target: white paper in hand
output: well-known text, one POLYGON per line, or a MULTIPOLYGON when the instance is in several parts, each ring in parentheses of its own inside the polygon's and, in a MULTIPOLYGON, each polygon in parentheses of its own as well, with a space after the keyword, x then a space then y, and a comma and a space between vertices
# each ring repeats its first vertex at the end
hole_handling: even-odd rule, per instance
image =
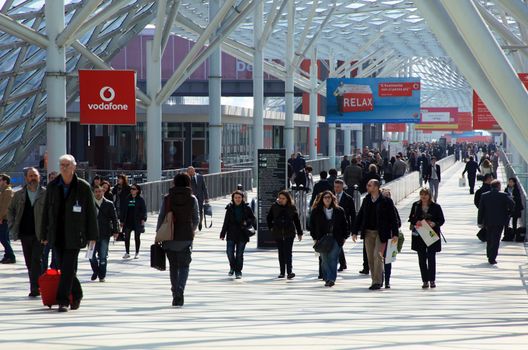
POLYGON ((92 259, 94 255, 95 249, 95 242, 91 241, 88 246, 86 252, 86 259, 92 259))
POLYGON ((425 220, 421 220, 421 227, 416 227, 416 230, 427 246, 428 247, 430 246, 440 239, 440 238, 436 233, 425 220))
POLYGON ((395 261, 396 261, 396 257, 398 253, 398 245, 397 243, 393 243, 392 240, 389 240, 387 244, 387 249, 385 259, 385 264, 389 264, 395 261))

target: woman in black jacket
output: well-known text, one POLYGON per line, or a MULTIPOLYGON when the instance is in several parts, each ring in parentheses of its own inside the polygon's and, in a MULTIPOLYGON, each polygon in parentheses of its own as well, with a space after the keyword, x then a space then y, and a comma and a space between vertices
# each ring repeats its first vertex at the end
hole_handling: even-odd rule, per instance
POLYGON ((287 190, 279 191, 277 201, 271 207, 267 216, 267 224, 277 244, 280 269, 280 273, 278 278, 284 278, 287 271, 287 279, 292 279, 296 276, 292 271, 292 253, 293 243, 296 233, 300 242, 303 234, 299 217, 291 195, 287 190))
POLYGON ((439 205, 433 202, 429 189, 424 188, 420 190, 420 200, 414 203, 408 220, 411 224, 412 231, 412 249, 418 253, 421 275, 423 283, 422 288, 435 288, 436 266, 436 253, 441 251, 441 238, 428 247, 415 229, 420 226, 422 220, 425 220, 438 235, 441 236, 441 227, 445 221, 442 209, 439 205))
MULTIPOLYGON (((514 234, 516 233, 518 220, 521 217, 522 211, 524 208, 521 195, 516 178, 513 177, 508 179, 508 185, 505 189, 505 192, 513 199, 515 204, 513 213, 512 214, 512 225, 514 234)), ((506 225, 505 230, 505 234, 503 240, 507 241, 507 237, 506 233, 509 229, 509 225, 506 225)))
POLYGON ((128 198, 131 192, 127 177, 124 173, 117 176, 117 184, 112 188, 111 192, 114 200, 114 204, 120 220, 122 225, 121 219, 123 215, 123 210, 126 210, 128 198))
POLYGON ((226 208, 224 223, 220 235, 221 240, 225 240, 227 235, 227 246, 226 251, 230 266, 229 276, 235 275, 237 279, 241 279, 243 266, 243 256, 246 244, 249 242, 248 228, 256 228, 256 221, 253 212, 249 206, 244 200, 244 192, 237 190, 231 194, 232 201, 226 208))
POLYGON ((320 252, 322 276, 325 282, 325 286, 330 287, 334 286, 337 276, 337 268, 339 255, 347 237, 348 239, 348 226, 343 208, 339 207, 335 195, 330 191, 325 191, 317 199, 312 208, 311 219, 311 228, 310 232, 312 237, 316 243, 322 239, 330 239, 328 238, 323 238, 327 235, 331 235, 332 239, 332 248, 327 252, 320 252))
POLYGON ((130 189, 131 193, 126 202, 126 207, 121 210, 122 215, 121 222, 125 236, 125 246, 126 252, 122 259, 126 259, 130 258, 130 246, 131 232, 134 231, 135 247, 135 255, 134 259, 139 259, 140 241, 140 234, 146 231, 144 225, 147 218, 146 204, 141 194, 141 187, 137 184, 133 184, 130 189))

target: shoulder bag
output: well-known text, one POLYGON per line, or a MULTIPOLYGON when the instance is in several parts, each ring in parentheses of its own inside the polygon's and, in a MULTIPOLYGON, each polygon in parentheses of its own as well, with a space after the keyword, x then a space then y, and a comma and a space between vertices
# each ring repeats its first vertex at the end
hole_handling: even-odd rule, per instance
POLYGON ((165 241, 169 241, 174 239, 174 220, 172 211, 170 209, 170 204, 169 197, 167 196, 164 207, 165 209, 165 217, 160 227, 156 232, 155 241, 156 243, 165 241))

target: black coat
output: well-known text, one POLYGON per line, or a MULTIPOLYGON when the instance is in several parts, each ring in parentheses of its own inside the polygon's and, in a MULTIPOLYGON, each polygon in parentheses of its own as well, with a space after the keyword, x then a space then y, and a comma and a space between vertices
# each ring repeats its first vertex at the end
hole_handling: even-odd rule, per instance
POLYGON ((399 233, 395 207, 392 199, 382 196, 381 193, 375 203, 372 203, 371 195, 367 194, 363 201, 360 209, 358 213, 353 231, 356 236, 359 232, 361 234, 361 238, 364 239, 370 210, 375 210, 377 221, 376 226, 382 243, 385 243, 393 237, 397 237, 399 233))
MULTIPOLYGON (((121 221, 124 223, 124 228, 128 229, 137 230, 137 233, 141 233, 145 232, 144 222, 147 220, 147 212, 145 200, 138 194, 135 199, 136 200, 134 214, 134 227, 128 227, 127 225, 128 211, 128 207, 126 207, 122 210, 123 216, 121 221), (143 220, 143 225, 142 223, 143 220)), ((132 195, 130 195, 127 200, 126 205, 128 205, 128 201, 132 199, 132 195)))
POLYGON ((484 184, 475 192, 474 199, 474 203, 477 208, 479 208, 479 206, 482 194, 489 192, 491 189, 491 185, 486 183, 482 183, 484 184))
POLYGON ((282 239, 295 236, 295 234, 302 235, 303 233, 301 226, 299 217, 295 206, 282 206, 275 202, 270 209, 267 216, 267 225, 272 234, 275 239, 282 239))
MULTIPOLYGON (((432 163, 430 166, 426 167, 423 171, 423 178, 425 181, 429 181, 431 179, 432 175, 432 163)), ((436 164, 435 167, 435 169, 439 182, 441 182, 441 170, 440 165, 436 164)))
MULTIPOLYGON (((417 222, 425 219, 431 221, 435 224, 432 228, 440 237, 441 231, 440 227, 444 224, 445 220, 441 206, 436 203, 432 202, 429 206, 427 214, 422 211, 421 201, 416 201, 418 202, 413 203, 409 217, 409 221, 414 228, 417 222)), ((415 251, 422 251, 431 250, 437 252, 441 252, 441 239, 437 241, 433 244, 431 246, 427 247, 425 243, 421 237, 413 232, 412 239, 411 249, 415 251)))
POLYGON ((332 186, 327 179, 325 179, 317 182, 314 186, 311 199, 310 202, 310 207, 312 206, 314 202, 317 197, 317 195, 327 190, 332 191, 333 193, 333 188, 332 186))
POLYGON ((345 217, 345 211, 340 206, 333 209, 332 221, 327 219, 323 206, 319 206, 313 210, 310 219, 310 234, 314 240, 319 240, 328 233, 332 233, 339 246, 343 246, 344 242, 348 237, 348 224, 345 217))
POLYGON ((68 196, 64 199, 63 187, 60 184, 62 178, 59 174, 57 178, 48 184, 44 205, 41 231, 42 239, 49 242, 51 246, 59 246, 65 249, 80 249, 85 247, 88 241, 98 240, 98 228, 95 201, 91 187, 88 182, 74 175, 70 187, 68 196), (74 211, 74 207, 80 207, 80 211, 74 211))
POLYGON ((480 169, 478 163, 474 161, 468 161, 463 172, 463 176, 467 171, 468 175, 468 179, 470 177, 474 178, 476 175, 477 171, 480 172, 480 169))
POLYGON ((243 212, 242 223, 237 223, 235 216, 235 206, 232 202, 226 207, 226 211, 223 226, 221 231, 220 236, 223 240, 227 236, 227 241, 244 242, 250 241, 246 234, 243 233, 243 227, 251 227, 256 228, 256 220, 252 210, 247 203, 240 204, 243 206, 243 212))
POLYGON ((353 197, 348 194, 345 192, 343 192, 341 198, 341 199, 338 203, 340 207, 344 209, 345 215, 347 221, 349 235, 351 233, 355 223, 356 215, 355 205, 353 197))
MULTIPOLYGON (((511 216, 514 218, 520 218, 522 213, 522 210, 524 210, 524 206, 522 202, 522 198, 518 186, 515 186, 512 191, 512 195, 515 205, 511 216)), ((508 189, 508 187, 506 187, 504 192, 509 194, 508 189)))
POLYGON ((507 224, 514 208, 514 201, 509 195, 492 188, 492 190, 482 195, 480 202, 478 214, 478 225, 489 226, 503 226, 507 224))
POLYGON ((123 215, 124 215, 122 211, 127 208, 127 203, 128 197, 130 193, 131 186, 127 185, 126 185, 121 188, 117 185, 112 188, 112 194, 114 198, 114 202, 120 221, 122 222, 123 215))
POLYGON ((114 204, 109 200, 103 197, 103 201, 98 209, 98 213, 97 217, 99 232, 99 240, 110 238, 114 233, 119 233, 119 227, 118 223, 116 210, 114 204))
POLYGON ((203 206, 204 201, 209 199, 209 196, 207 187, 203 175, 196 173, 196 175, 192 177, 191 178, 191 182, 192 194, 197 198, 198 202, 200 208, 204 207, 203 206))

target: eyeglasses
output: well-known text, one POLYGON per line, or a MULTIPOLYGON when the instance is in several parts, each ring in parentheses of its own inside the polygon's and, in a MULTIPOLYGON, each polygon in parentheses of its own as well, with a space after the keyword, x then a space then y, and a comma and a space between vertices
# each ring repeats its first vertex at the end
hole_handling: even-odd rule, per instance
POLYGON ((135 188, 131 188, 132 191, 137 191, 139 189, 135 188))

